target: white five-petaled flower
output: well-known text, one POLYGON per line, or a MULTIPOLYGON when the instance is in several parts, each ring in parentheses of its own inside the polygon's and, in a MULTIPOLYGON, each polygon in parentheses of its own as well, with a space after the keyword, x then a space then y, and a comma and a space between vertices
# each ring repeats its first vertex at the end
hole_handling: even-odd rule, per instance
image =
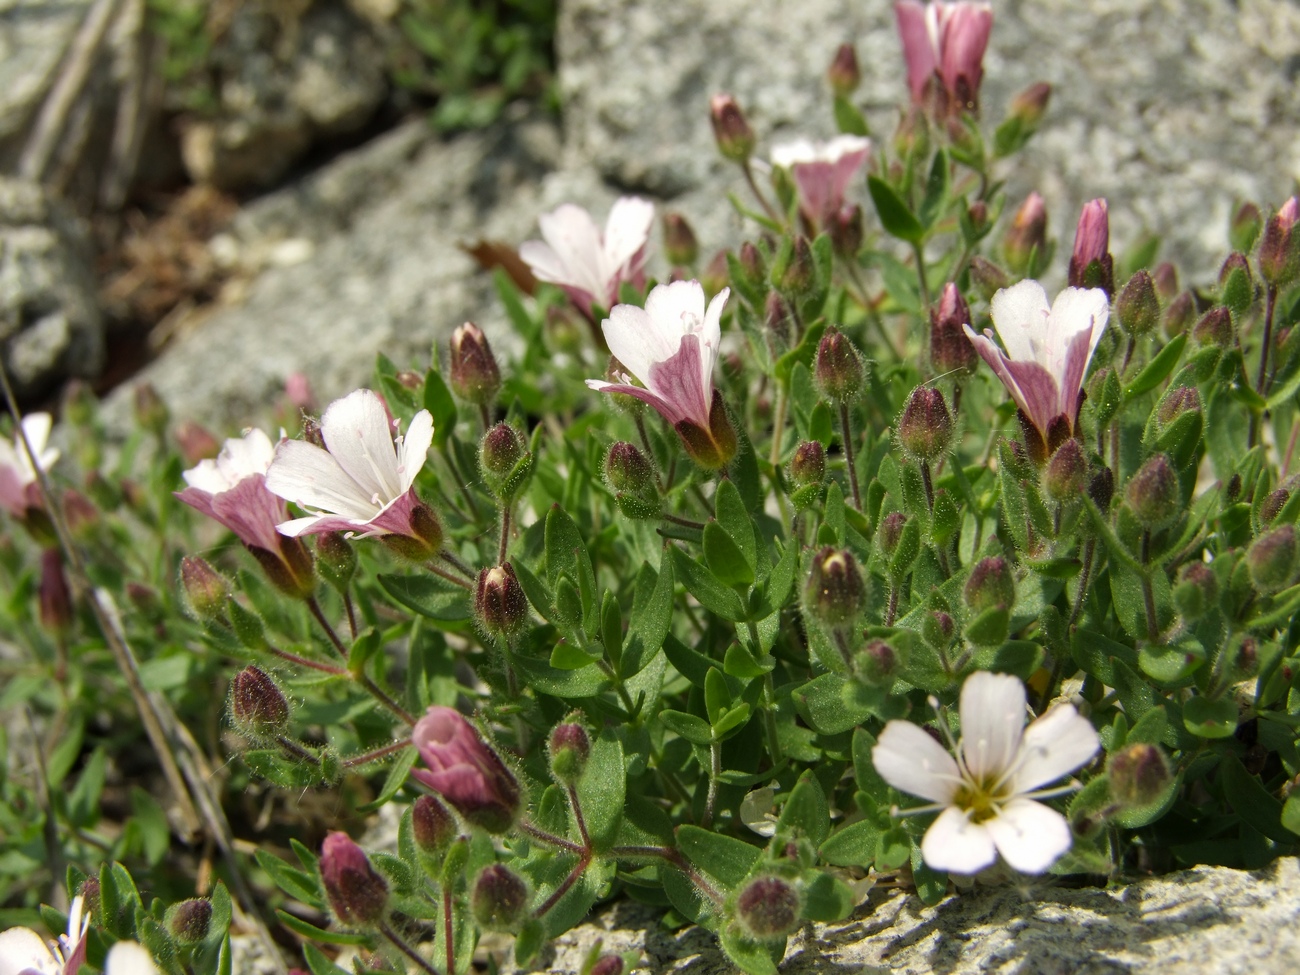
MULTIPOLYGON (((0 439, 0 505, 14 517, 21 517, 28 508, 40 506, 39 494, 36 489, 37 473, 31 462, 21 434, 16 434, 13 444, 0 439)), ((41 470, 49 470, 58 459, 60 451, 47 445, 52 426, 51 414, 41 412, 29 414, 23 418, 22 430, 31 446, 41 470)))
POLYGON ((177 498, 215 520, 236 534, 246 545, 274 552, 278 550, 281 537, 275 526, 288 518, 285 502, 266 488, 266 475, 274 457, 275 447, 268 435, 259 429, 250 428, 239 438, 228 438, 216 460, 206 459, 181 474, 188 486, 176 494, 177 498))
POLYGON ((1090 761, 1101 745, 1095 729, 1070 705, 1056 706, 1025 728, 1026 698, 1023 683, 1013 676, 978 671, 964 682, 960 699, 961 740, 951 754, 923 729, 906 721, 889 721, 872 752, 873 765, 886 782, 898 790, 930 800, 931 804, 907 812, 941 812, 924 835, 921 853, 931 868, 970 875, 995 863, 998 853, 1009 866, 1023 873, 1038 874, 1047 870, 1071 845, 1070 827, 1063 816, 1038 800, 1064 791, 1042 789, 1090 761))
POLYGON ((609 213, 603 233, 586 210, 574 204, 565 204, 538 219, 543 240, 526 241, 519 249, 520 256, 538 279, 561 286, 580 310, 589 315, 594 303, 609 309, 617 299, 620 284, 626 280, 639 287, 644 284, 644 268, 654 212, 653 204, 640 198, 622 197, 615 202, 609 213))
POLYGON ((795 181, 801 211, 814 228, 824 228, 844 203, 846 191, 868 159, 871 143, 866 137, 841 135, 825 142, 816 142, 803 138, 774 147, 771 154, 772 164, 790 170, 795 181))
POLYGON ((426 409, 416 414, 405 437, 397 433, 398 422, 392 418, 380 396, 368 389, 359 389, 332 403, 321 418, 320 429, 326 450, 306 441, 283 440, 278 444, 266 478, 266 487, 273 493, 312 512, 308 516, 286 521, 277 526, 280 533, 293 537, 330 531, 361 532, 362 537, 385 534, 412 535, 412 512, 421 505, 412 484, 425 463, 433 435, 432 416, 426 409))
POLYGON ((978 336, 967 324, 962 327, 976 349, 1001 380, 1016 403, 1047 445, 1052 423, 1062 416, 1068 425, 1067 436, 1075 432, 1082 385, 1094 351, 1108 322, 1109 304, 1105 291, 1098 289, 1066 288, 1049 308, 1045 291, 1037 281, 1025 280, 995 293, 989 310, 1005 352, 992 341, 992 330, 978 336))

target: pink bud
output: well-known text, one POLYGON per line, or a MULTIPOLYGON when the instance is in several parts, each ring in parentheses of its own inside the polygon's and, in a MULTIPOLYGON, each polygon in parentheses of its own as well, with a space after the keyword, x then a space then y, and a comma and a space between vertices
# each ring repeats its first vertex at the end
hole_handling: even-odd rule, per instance
POLYGON ((382 919, 388 901, 388 887, 383 878, 375 872, 363 850, 343 832, 332 831, 327 836, 322 846, 320 862, 321 879, 330 903, 342 923, 367 927, 382 919))
POLYGON ((300 411, 315 412, 317 408, 316 399, 308 377, 303 372, 294 372, 285 378, 285 394, 290 403, 300 411))
POLYGON ((1113 264, 1109 251, 1108 207, 1105 199, 1095 199, 1084 205, 1077 226, 1073 253, 1069 265, 1069 284, 1074 287, 1102 287, 1109 295, 1113 290, 1113 264))
POLYGON ((434 705, 414 727, 412 739, 428 769, 414 769, 411 775, 440 795, 468 821, 493 833, 504 833, 513 823, 520 805, 520 787, 515 777, 497 754, 466 719, 453 709, 434 705))

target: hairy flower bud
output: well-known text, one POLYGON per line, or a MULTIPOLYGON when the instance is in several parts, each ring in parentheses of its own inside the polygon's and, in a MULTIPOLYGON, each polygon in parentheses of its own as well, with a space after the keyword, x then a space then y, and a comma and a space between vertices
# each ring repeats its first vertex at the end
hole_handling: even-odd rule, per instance
POLYGON ((1107 762, 1107 771, 1112 799, 1125 809, 1140 809, 1158 801, 1162 798, 1172 779, 1172 775, 1167 759, 1159 746, 1147 743, 1137 743, 1127 746, 1114 753, 1107 762))
POLYGON ((842 98, 847 98, 857 89, 861 81, 861 73, 855 47, 850 43, 842 43, 838 48, 827 71, 827 78, 833 94, 842 98))
POLYGON ((1191 562, 1184 566, 1172 593, 1174 602, 1180 614, 1187 620, 1194 621, 1205 615, 1217 601, 1219 592, 1217 580, 1212 569, 1203 562, 1191 562))
POLYGON ((837 549, 827 546, 813 556, 811 571, 806 583, 804 592, 807 609, 818 622, 831 627, 839 627, 853 622, 864 607, 866 593, 865 586, 855 558, 847 549, 837 549))
POLYGON ((905 451, 915 459, 926 462, 936 460, 944 454, 952 443, 954 431, 954 423, 941 392, 936 388, 922 385, 915 388, 904 407, 897 424, 899 442, 905 451))
POLYGON ((520 784, 498 755, 463 716, 451 708, 434 706, 416 723, 411 738, 428 769, 413 769, 411 775, 445 799, 467 821, 492 833, 503 833, 512 826, 521 804, 520 784))
POLYGON ((1010 567, 1005 559, 997 555, 980 560, 973 568, 963 590, 965 603, 973 615, 992 608, 1010 609, 1014 605, 1016 596, 1015 581, 1010 567))
POLYGON ((483 477, 489 488, 502 502, 510 502, 524 486, 532 472, 534 458, 528 447, 527 439, 508 423, 500 422, 486 432, 480 443, 479 459, 483 477))
POLYGON ((1240 204, 1231 217, 1229 225, 1229 242, 1234 251, 1248 253, 1254 245, 1264 224, 1263 216, 1259 207, 1254 202, 1246 201, 1240 204))
POLYGON ((971 318, 968 305, 961 295, 955 283, 949 282, 944 285, 937 303, 932 306, 930 314, 930 360, 935 373, 942 376, 953 373, 968 374, 974 371, 977 363, 977 353, 964 331, 963 325, 970 324, 971 318))
POLYGON ((972 282, 986 300, 990 300, 996 292, 1010 285, 1010 279, 1004 270, 983 257, 977 255, 971 258, 968 266, 972 282))
POLYGON ((806 236, 799 234, 794 237, 793 241, 785 240, 776 257, 771 272, 772 285, 788 300, 794 302, 806 295, 815 284, 816 270, 810 243, 806 236))
POLYGON ((455 837, 457 830, 456 824, 450 812, 440 800, 430 795, 420 795, 412 805, 412 833, 417 847, 423 852, 432 856, 441 856, 455 837))
POLYGON ((1131 335, 1139 336, 1151 331, 1160 321, 1160 308, 1153 279, 1145 270, 1139 270, 1129 280, 1121 290, 1116 299, 1116 314, 1120 326, 1131 335))
POLYGON ((487 339, 478 326, 471 322, 465 322, 454 331, 450 343, 449 384, 455 394, 466 401, 479 405, 492 404, 501 386, 500 371, 487 339))
POLYGON ((1271 524, 1289 501, 1291 496, 1290 492, 1284 488, 1278 488, 1268 494, 1260 505, 1260 519, 1263 524, 1271 524))
POLYGON ((681 213, 670 211, 664 214, 662 220, 664 255, 670 264, 680 266, 693 265, 698 256, 698 242, 693 229, 687 219, 681 213))
POLYGON ((932 610, 922 618, 922 637, 930 646, 939 649, 944 649, 950 644, 955 634, 955 623, 950 614, 941 610, 932 610))
POLYGON ((717 94, 710 99, 710 118, 718 148, 723 157, 731 161, 743 163, 751 157, 756 141, 755 135, 735 98, 728 94, 717 94))
POLYGON ((320 860, 321 881, 330 904, 341 923, 347 926, 368 927, 383 920, 388 900, 388 887, 386 882, 372 867, 364 851, 343 832, 331 831, 323 842, 320 860))
POLYGON ((882 640, 872 640, 855 656, 854 660, 856 676, 871 686, 885 686, 892 682, 899 670, 900 664, 899 656, 894 647, 882 640))
POLYGON ((548 742, 551 773, 558 782, 565 785, 574 785, 584 770, 591 749, 590 740, 587 732, 582 725, 572 722, 559 724, 552 730, 548 742))
POLYGON ((837 329, 831 327, 826 330, 819 343, 815 359, 814 379, 823 396, 835 402, 846 402, 857 396, 861 390, 865 372, 859 353, 847 337, 837 329))
POLYGON ((194 898, 179 902, 167 910, 164 920, 164 926, 175 939, 182 944, 194 945, 202 941, 207 937, 213 910, 210 900, 202 898, 194 898))
POLYGON ((1233 343, 1233 329, 1231 312, 1224 305, 1216 305, 1203 314, 1192 328, 1192 338, 1201 346, 1215 346, 1225 349, 1233 343))
POLYGON ((1271 530, 1255 540, 1245 556, 1251 582, 1258 591, 1265 594, 1277 592, 1284 588, 1291 582, 1295 572, 1297 557, 1297 538, 1294 526, 1287 524, 1271 530))
POLYGON ((1070 438, 1063 442, 1052 455, 1044 469, 1042 480, 1044 490, 1051 499, 1059 504, 1065 504, 1078 498, 1087 487, 1087 457, 1078 439, 1070 438))
POLYGON ((284 732, 288 727, 290 712, 288 701, 274 679, 256 666, 250 665, 234 676, 231 687, 230 703, 231 715, 237 727, 246 734, 255 738, 284 732))
POLYGON ((1129 506, 1138 522, 1145 528, 1153 530, 1164 527, 1177 515, 1181 502, 1179 485, 1175 471, 1167 456, 1163 454, 1154 454, 1139 469, 1130 480, 1126 488, 1126 496, 1129 506))
POLYGON ((64 570, 62 551, 56 548, 44 549, 41 558, 41 572, 38 590, 39 616, 42 626, 48 631, 54 634, 66 633, 73 622, 72 598, 64 570))
POLYGON ((804 441, 797 446, 788 468, 788 475, 793 487, 797 489, 822 483, 825 476, 825 453, 823 445, 818 441, 804 441))
POLYGON ((1198 390, 1194 387, 1181 385, 1168 391, 1157 406, 1156 415, 1157 423, 1163 428, 1174 422, 1178 417, 1187 412, 1202 410, 1202 401, 1198 390))
POLYGON ((751 879, 736 897, 736 917, 747 934, 752 938, 759 941, 779 940, 791 934, 798 927, 802 905, 798 891, 786 880, 770 874, 751 879))
POLYGON ((479 927, 491 931, 510 931, 516 929, 525 918, 529 896, 528 886, 520 876, 502 864, 492 864, 485 868, 476 879, 471 895, 471 911, 479 927))
POLYGON ((1022 275, 1031 273, 1033 267, 1041 263, 1045 255, 1047 244, 1047 214, 1042 197, 1036 192, 1032 192, 1016 213, 1004 239, 1003 258, 1012 271, 1022 275))
POLYGON ((883 553, 887 556, 892 556, 898 545, 907 519, 902 512, 892 512, 881 520, 878 532, 877 541, 883 553))
POLYGON ((863 210, 861 206, 856 204, 845 204, 838 209, 827 222, 826 230, 830 235, 833 249, 835 253, 846 259, 855 259, 862 247, 865 235, 863 210))
POLYGON ((248 551, 260 565, 268 580, 282 593, 292 598, 307 599, 314 595, 317 582, 312 555, 301 538, 282 536, 278 541, 277 550, 266 549, 252 544, 245 545, 248 551))
POLYGON ((492 637, 507 641, 518 632, 528 619, 528 606, 527 599, 510 563, 505 562, 500 565, 481 570, 477 577, 475 593, 475 618, 482 629, 492 637))
POLYGON ((1258 263, 1261 276, 1266 282, 1275 287, 1282 287, 1291 284, 1300 270, 1300 234, 1295 233, 1295 225, 1300 214, 1300 201, 1294 195, 1267 221, 1258 254, 1258 263))
POLYGON ((133 392, 134 419, 142 428, 161 438, 170 419, 170 411, 152 384, 145 382, 135 386, 133 392))
POLYGON ((586 975, 623 975, 624 965, 622 957, 618 955, 603 955, 595 961, 586 975))
POLYGON ((1109 231, 1107 202, 1103 199, 1095 199, 1084 205, 1077 226, 1073 252, 1069 264, 1069 283, 1072 287, 1101 288, 1110 296, 1113 292, 1113 261, 1109 251, 1109 231))
POLYGON ((205 560, 200 557, 182 557, 180 568, 180 582, 185 602, 194 617, 202 622, 214 620, 222 614, 230 590, 225 579, 205 560))
POLYGON ((98 507, 85 495, 73 488, 66 488, 62 495, 62 504, 63 514, 69 530, 74 537, 83 541, 91 537, 100 523, 100 512, 98 507))
POLYGON ((317 566, 321 575, 331 587, 340 592, 346 591, 355 572, 357 564, 357 558, 354 548, 341 532, 324 532, 317 535, 316 544, 317 566))
POLYGON ((767 285, 767 265, 762 253, 756 245, 748 240, 741 245, 737 255, 737 261, 741 273, 745 280, 737 283, 750 291, 764 291, 767 285))
POLYGON ((1254 282, 1246 256, 1238 251, 1228 256, 1221 268, 1218 281, 1220 301, 1238 316, 1244 314, 1254 300, 1254 282))
POLYGON ((1152 272, 1153 283, 1158 297, 1162 302, 1169 302, 1179 293, 1178 278, 1177 270, 1173 264, 1167 261, 1159 263, 1152 272))
POLYGON ((1036 130, 1048 106, 1052 90, 1051 85, 1045 82, 1036 82, 1014 96, 1008 108, 1008 115, 1019 120, 1022 130, 1032 131, 1036 130))

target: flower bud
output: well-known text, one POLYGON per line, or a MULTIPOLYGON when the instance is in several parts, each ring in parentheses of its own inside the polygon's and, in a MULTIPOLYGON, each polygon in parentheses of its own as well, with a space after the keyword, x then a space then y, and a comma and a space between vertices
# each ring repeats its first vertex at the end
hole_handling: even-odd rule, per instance
POLYGON ((532 471, 533 458, 525 438, 508 423, 503 422, 495 425, 483 437, 480 445, 479 458, 484 480, 495 495, 503 502, 511 501, 526 482, 532 471))
POLYGON ((250 544, 245 547, 259 564, 267 578, 280 592, 292 598, 309 599, 314 595, 317 581, 314 570, 314 560, 303 539, 283 536, 278 541, 278 552, 250 544))
POLYGON ((179 943, 191 945, 199 943, 207 937, 212 914, 212 906, 209 900, 201 898, 195 898, 182 901, 172 906, 165 914, 164 926, 179 943))
POLYGON ((1257 258, 1261 276, 1268 284, 1278 287, 1289 285, 1300 270, 1300 235, 1294 230, 1300 211, 1300 200, 1293 196, 1266 223, 1257 258))
POLYGON ((1051 499, 1059 504, 1065 504, 1078 498, 1087 487, 1087 458, 1081 445, 1077 439, 1069 438, 1063 442, 1052 455, 1044 469, 1042 482, 1045 492, 1051 499))
POLYGON ((1191 562, 1184 566, 1172 593, 1173 600, 1180 614, 1188 621, 1194 621, 1205 615, 1218 600, 1218 583, 1213 571, 1209 566, 1202 562, 1191 562))
POLYGON ((737 261, 741 273, 744 277, 744 281, 738 283, 744 286, 746 290, 760 292, 766 289, 767 283, 767 269, 765 260, 762 253, 756 245, 749 241, 745 241, 740 247, 737 257, 737 261))
POLYGON ((1152 272, 1153 283, 1158 297, 1162 302, 1170 302, 1178 293, 1178 277, 1176 269, 1172 263, 1166 261, 1158 264, 1152 272))
POLYGON ((254 738, 283 733, 288 727, 290 712, 288 701, 273 678, 256 666, 250 665, 234 676, 231 687, 230 705, 232 718, 240 731, 254 738))
POLYGON ((1194 387, 1181 385, 1167 392, 1157 407, 1156 416, 1157 424, 1163 429, 1172 423, 1184 413, 1191 411, 1200 411, 1202 407, 1202 401, 1198 390, 1194 387))
POLYGON ((797 446, 788 468, 788 474, 792 487, 796 490, 812 485, 821 484, 825 476, 825 453, 823 445, 818 441, 804 441, 797 446))
POLYGON ((1228 308, 1222 305, 1216 305, 1207 311, 1192 328, 1192 338, 1201 346, 1215 346, 1225 349, 1233 343, 1233 332, 1232 317, 1228 308))
POLYGON ((991 300, 996 292, 1010 285, 1010 280, 1005 271, 983 257, 976 255, 970 259, 968 266, 972 281, 982 296, 987 300, 991 300))
POLYGON ((832 628, 851 624, 863 609, 866 596, 865 586, 856 560, 851 552, 826 546, 812 558, 812 568, 804 589, 806 607, 817 621, 832 628))
POLYGON ((139 426, 161 438, 170 419, 170 412, 154 386, 148 382, 135 385, 133 392, 133 401, 135 420, 139 426))
POLYGON ((1255 540, 1246 554, 1246 561, 1251 581, 1257 591, 1266 594, 1280 591, 1290 583, 1295 573, 1297 554, 1297 541, 1295 528, 1288 524, 1269 531, 1255 540))
POLYGON ((919 461, 926 462, 936 460, 944 454, 952 443, 954 424, 941 392, 937 388, 922 385, 915 388, 906 403, 898 421, 898 434, 900 445, 911 456, 919 461))
POLYGON ((423 852, 432 856, 441 856, 446 850, 457 833, 457 826, 450 812, 442 802, 432 795, 420 795, 412 805, 412 833, 417 847, 423 852))
POLYGON ((1113 292, 1113 261, 1109 252, 1109 231, 1107 202, 1103 199, 1095 199, 1084 205, 1077 226, 1073 252, 1069 264, 1069 284, 1074 287, 1091 288, 1101 288, 1110 296, 1113 292))
POLYGON ((507 641, 521 629, 528 619, 528 605, 526 597, 510 563, 505 562, 500 565, 481 570, 478 575, 475 593, 475 618, 482 629, 492 637, 507 641))
POLYGON ((512 826, 521 804, 520 784, 498 755, 463 716, 451 708, 434 706, 415 724, 411 739, 428 769, 413 769, 411 775, 442 797, 468 822, 492 833, 503 833, 512 826))
POLYGON ((966 374, 973 372, 978 361, 976 351, 966 335, 962 326, 970 323, 970 310, 954 282, 949 282, 944 285, 937 303, 932 306, 930 314, 930 361, 935 373, 942 376, 953 373, 966 374))
POLYGON ((152 587, 144 583, 132 581, 127 583, 125 589, 126 595, 133 608, 144 618, 152 622, 160 621, 164 614, 164 607, 158 592, 152 587))
POLYGON ((634 444, 620 441, 612 444, 607 454, 604 469, 607 484, 614 493, 616 502, 623 513, 629 518, 638 519, 658 518, 663 510, 652 464, 634 444))
POLYGON ((1165 335, 1169 338, 1173 338, 1187 330, 1195 315, 1195 302, 1189 292, 1184 292, 1175 296, 1169 303, 1164 312, 1162 322, 1165 335))
POLYGON ((1045 82, 1039 82, 1031 85, 1013 97, 1008 109, 1008 116, 1018 119, 1022 129, 1031 132, 1036 130, 1048 106, 1052 90, 1051 85, 1045 82))
POLYGON ((52 634, 62 634, 67 632, 73 621, 72 599, 64 571, 61 549, 50 548, 43 551, 41 557, 41 573, 38 591, 40 620, 43 627, 52 634))
POLYGON ((719 152, 728 160, 740 163, 747 161, 752 154, 756 141, 755 135, 734 97, 728 94, 717 94, 710 99, 710 118, 719 152))
POLYGON ((799 234, 794 237, 793 241, 784 240, 773 265, 771 275, 772 284, 787 300, 794 302, 809 293, 816 281, 816 269, 810 243, 806 236, 799 234))
POLYGON ((331 906, 341 923, 347 926, 367 927, 383 920, 388 900, 388 887, 386 882, 372 867, 364 851, 343 832, 331 830, 323 843, 319 865, 322 883, 331 906))
POLYGON ((842 43, 837 50, 827 71, 827 78, 834 96, 848 98, 858 87, 861 81, 861 73, 855 48, 851 43, 842 43))
POLYGON ((357 556, 353 546, 341 532, 323 532, 316 536, 316 563, 321 575, 332 588, 341 593, 347 590, 357 565, 357 556))
POLYGON ((787 881, 779 877, 767 875, 751 879, 738 895, 736 905, 736 916, 742 927, 751 938, 760 941, 771 941, 783 939, 798 927, 802 905, 798 891, 787 881))
POLYGON ((304 414, 302 418, 302 437, 303 441, 310 443, 322 449, 326 449, 319 417, 304 414))
POLYGON ((831 216, 825 229, 830 235, 834 252, 843 258, 851 260, 856 258, 862 247, 865 235, 863 210, 861 206, 856 204, 844 204, 831 216))
POLYGON ((229 594, 229 588, 225 579, 203 558, 186 556, 182 558, 180 566, 180 583, 185 602, 194 618, 202 622, 212 621, 220 617, 229 594))
POLYGON ((1016 595, 1015 582, 1011 569, 1005 559, 997 555, 980 560, 973 568, 963 590, 965 602, 973 616, 992 608, 1011 609, 1015 602, 1016 595))
POLYGON ((683 215, 674 211, 664 213, 662 222, 664 254, 670 264, 678 266, 693 265, 698 256, 698 241, 691 225, 683 215))
POLYGON ((442 550, 443 530, 437 515, 429 505, 417 497, 409 510, 408 528, 405 533, 391 533, 380 536, 381 542, 399 558, 415 563, 424 562, 442 550))
POLYGON ((882 640, 872 640, 855 656, 854 660, 856 676, 871 686, 884 686, 892 682, 900 667, 899 655, 890 644, 882 640))
POLYGON ((818 345, 815 362, 814 379, 823 396, 835 402, 846 402, 856 397, 861 390, 864 377, 864 368, 858 352, 846 336, 837 329, 830 327, 825 331, 818 345))
POLYGON ((423 375, 412 370, 401 370, 396 373, 394 377, 399 384, 404 388, 410 391, 415 391, 420 389, 424 381, 423 375))
MULTIPOLYGON (((902 161, 913 159, 922 159, 928 155, 930 144, 929 122, 924 113, 918 106, 912 106, 902 114, 891 140, 900 175, 902 161)), ((891 172, 891 178, 896 174, 891 172)))
POLYGON ((574 785, 582 774, 591 750, 590 740, 587 731, 578 723, 562 723, 553 729, 548 741, 551 773, 557 781, 564 785, 574 785))
POLYGON ((465 322, 454 331, 450 341, 449 386, 458 397, 477 405, 489 405, 494 401, 501 385, 500 371, 487 339, 483 332, 473 322, 465 322))
POLYGON ((1003 256, 1007 265, 1017 274, 1031 273, 1032 266, 1040 264, 1044 260, 1047 243, 1047 215, 1043 199, 1037 192, 1031 192, 1015 215, 1004 239, 1003 256))
POLYGON ((1166 455, 1158 453, 1149 458, 1130 479, 1126 489, 1126 496, 1129 506, 1138 522, 1145 528, 1153 530, 1163 527, 1176 517, 1181 503, 1179 483, 1173 467, 1166 455))
POLYGON ((295 409, 301 412, 314 412, 318 407, 317 401, 308 376, 304 372, 296 371, 286 376, 284 383, 284 393, 286 398, 295 409))
POLYGON ((715 389, 709 417, 709 429, 704 428, 689 420, 679 421, 674 427, 687 453, 694 462, 703 469, 712 471, 724 468, 735 455, 739 445, 738 437, 719 390, 715 389))
POLYGON ((586 975, 623 975, 624 967, 623 959, 618 955, 603 955, 595 962, 586 975))
POLYGON ((520 876, 502 864, 492 864, 484 869, 475 881, 471 896, 471 911, 480 928, 491 931, 510 931, 516 929, 525 918, 529 896, 528 886, 520 876))
POLYGON ((1267 495, 1261 504, 1259 513, 1261 522, 1266 525, 1272 523, 1281 512, 1290 499, 1291 495, 1289 491, 1283 488, 1278 488, 1267 495))
POLYGON ((62 508, 65 521, 71 534, 80 541, 88 540, 100 523, 100 511, 92 501, 74 488, 66 488, 62 495, 62 508))
POLYGON ((1121 290, 1116 299, 1116 313, 1119 324, 1129 334, 1135 336, 1143 335, 1152 330, 1160 321, 1160 308, 1153 280, 1145 270, 1139 270, 1129 280, 1121 290))
POLYGON ((882 519, 879 527, 877 541, 883 553, 887 556, 892 556, 898 545, 907 519, 902 512, 892 512, 882 519))
POLYGON ((716 294, 729 285, 728 251, 724 249, 719 249, 700 272, 700 281, 706 294, 716 294))
POLYGON ((1107 771, 1111 795, 1114 801, 1125 809, 1140 809, 1161 800, 1172 779, 1172 774, 1163 751, 1159 746, 1147 743, 1136 743, 1122 748, 1111 756, 1107 764, 1107 771))
POLYGON ((1239 316, 1245 313, 1254 299, 1254 284, 1249 265, 1245 255, 1239 252, 1234 252, 1228 256, 1221 268, 1218 280, 1220 299, 1230 310, 1239 316))
POLYGON ((939 649, 943 649, 950 645, 955 633, 955 623, 950 614, 941 610, 932 610, 922 618, 922 637, 930 646, 939 649))
POLYGON ((1263 216, 1258 206, 1252 202, 1246 201, 1241 203, 1231 217, 1229 227, 1229 242, 1234 251, 1248 253, 1254 245, 1263 226, 1263 216))
POLYGON ((173 433, 183 458, 189 466, 197 465, 201 460, 216 458, 220 451, 220 445, 216 438, 208 430, 198 423, 187 420, 179 424, 173 433))

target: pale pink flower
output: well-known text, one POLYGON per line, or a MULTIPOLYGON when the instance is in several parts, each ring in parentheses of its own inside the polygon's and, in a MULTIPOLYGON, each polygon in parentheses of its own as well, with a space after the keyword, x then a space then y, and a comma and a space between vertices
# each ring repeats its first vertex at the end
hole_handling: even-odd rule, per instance
POLYGON ((24 927, 12 928, 0 933, 0 975, 75 975, 85 962, 86 946, 86 933, 89 923, 89 916, 83 913, 84 901, 83 896, 77 896, 70 906, 67 933, 54 942, 47 941, 32 929, 24 927))
POLYGON ((601 326, 611 353, 628 372, 621 374, 622 384, 588 379, 586 385, 597 391, 629 394, 651 405, 676 429, 694 459, 713 470, 727 463, 735 453, 736 438, 720 396, 714 389, 712 378, 721 338, 721 315, 730 291, 725 288, 706 305, 702 284, 692 280, 659 285, 648 294, 644 310, 632 305, 616 305, 601 326), (634 376, 642 385, 631 384, 634 376))
POLYGON ((237 535, 245 545, 275 552, 279 551, 281 538, 275 526, 289 517, 285 502, 266 488, 266 474, 272 462, 275 448, 269 436, 260 429, 250 428, 239 438, 227 439, 216 460, 206 459, 181 474, 188 487, 176 493, 177 498, 216 521, 237 535))
POLYGON ((521 245, 519 254, 538 280, 558 284, 582 312, 591 317, 593 304, 609 309, 617 299, 621 283, 627 281, 639 288, 644 285, 644 268, 654 215, 654 204, 640 198, 622 197, 615 202, 609 213, 604 231, 599 229, 587 210, 573 204, 565 204, 538 219, 543 240, 528 241, 521 245))
MULTIPOLYGON (((31 462, 22 435, 16 434, 13 444, 0 439, 0 506, 16 518, 21 518, 28 509, 41 507, 37 472, 31 462)), ((22 429, 42 471, 50 470, 60 455, 58 449, 47 446, 53 419, 47 412, 30 413, 23 418, 22 429)))
POLYGON ((319 423, 325 449, 305 441, 283 440, 278 445, 266 476, 266 487, 273 493, 310 511, 308 516, 285 521, 277 526, 279 533, 293 537, 330 531, 361 532, 361 537, 393 533, 421 538, 411 521, 418 511, 426 508, 414 492, 414 480, 423 467, 433 434, 432 416, 426 409, 416 414, 405 437, 398 433, 399 423, 391 417, 382 399, 370 389, 360 389, 329 405, 319 423))
POLYGON ((774 147, 771 156, 772 164, 790 170, 794 178, 801 212, 813 228, 825 228, 844 204, 846 192, 869 158, 871 140, 859 136, 841 135, 825 142, 816 142, 802 138, 774 147))
POLYGON ((1023 683, 1014 676, 977 671, 962 686, 959 709, 962 740, 954 745, 952 755, 921 727, 901 720, 888 722, 871 754, 876 771, 895 789, 930 800, 931 805, 909 809, 907 813, 940 812, 923 837, 921 851, 926 864, 937 870, 971 875, 993 864, 999 854, 1010 867, 1023 873, 1038 874, 1047 870, 1072 845, 1069 824, 1059 812, 1038 801, 1076 788, 1042 789, 1090 761, 1101 745, 1093 725, 1068 704, 1055 707, 1025 727, 1026 699, 1023 683))
POLYGON ((913 0, 900 0, 894 5, 908 73, 908 82, 914 104, 926 105, 933 79, 938 79, 945 114, 959 115, 963 111, 975 111, 978 106, 978 93, 982 78, 982 61, 992 28, 992 9, 988 3, 934 1, 927 4, 913 0))
POLYGON ((1107 324, 1110 304, 1103 289, 1066 288, 1050 307, 1043 286, 1029 279, 995 293, 989 310, 1005 352, 993 342, 991 329, 979 336, 967 325, 962 326, 975 348, 996 373, 1032 427, 1042 436, 1044 447, 1060 435, 1048 433, 1063 418, 1065 436, 1076 433, 1081 389, 1092 355, 1107 324))

